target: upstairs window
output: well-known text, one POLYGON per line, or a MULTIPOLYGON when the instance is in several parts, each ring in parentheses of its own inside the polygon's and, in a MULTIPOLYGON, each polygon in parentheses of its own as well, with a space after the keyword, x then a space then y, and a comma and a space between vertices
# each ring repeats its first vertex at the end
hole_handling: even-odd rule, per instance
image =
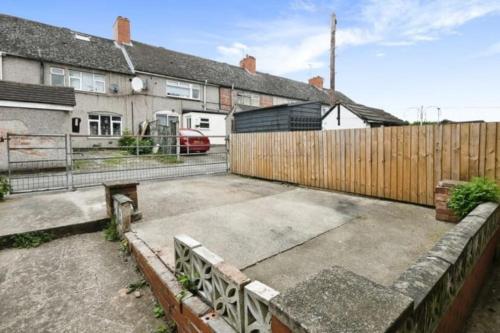
POLYGON ((89 130, 89 134, 93 136, 122 136, 122 117, 120 116, 109 115, 99 114, 92 114, 88 116, 89 130))
POLYGON ((200 85, 196 84, 188 83, 179 81, 167 80, 166 83, 166 92, 168 96, 171 96, 191 99, 198 100, 200 99, 200 85))
POLYGON ((55 67, 51 67, 50 69, 51 85, 54 86, 65 86, 65 73, 64 69, 55 67))
POLYGON ((250 106, 260 106, 260 97, 258 94, 246 93, 238 93, 237 98, 237 104, 245 105, 250 106))
POLYGON ((92 92, 105 93, 105 80, 104 75, 86 72, 70 70, 69 73, 69 80, 70 86, 76 90, 92 92))
POLYGON ((282 97, 274 96, 273 99, 273 105, 277 105, 288 104, 298 102, 298 100, 291 99, 282 97))

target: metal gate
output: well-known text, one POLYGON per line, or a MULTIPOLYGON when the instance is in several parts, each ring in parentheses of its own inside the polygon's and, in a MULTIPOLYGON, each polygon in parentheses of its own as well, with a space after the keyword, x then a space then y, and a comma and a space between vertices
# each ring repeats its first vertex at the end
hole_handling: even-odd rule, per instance
POLYGON ((8 174, 13 193, 29 192, 62 189, 71 189, 102 184, 106 181, 121 180, 146 180, 210 174, 224 173, 228 171, 228 138, 223 136, 201 136, 193 131, 185 135, 159 135, 137 136, 125 135, 120 138, 84 136, 80 135, 55 135, 7 134, 7 145, 8 174))

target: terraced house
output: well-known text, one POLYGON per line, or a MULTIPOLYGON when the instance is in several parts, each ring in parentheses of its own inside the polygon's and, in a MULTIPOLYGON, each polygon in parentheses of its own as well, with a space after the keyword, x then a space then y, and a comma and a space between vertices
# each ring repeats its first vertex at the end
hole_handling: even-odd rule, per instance
MULTIPOLYGON (((320 101, 327 111, 331 99, 321 77, 316 77, 305 83, 256 71, 256 58, 248 56, 241 60, 239 67, 173 51, 132 40, 129 19, 118 16, 113 26, 114 39, 107 39, 6 15, 0 15, 0 80, 15 82, 24 93, 5 96, 0 92, 0 109, 4 115, 0 118, 0 132, 62 132, 89 135, 97 139, 105 137, 101 144, 113 144, 110 138, 122 135, 125 129, 137 134, 140 123, 156 121, 164 125, 180 120, 182 127, 198 128, 208 135, 224 135, 231 127, 227 115, 235 111, 301 101, 320 101), (25 121, 18 115, 34 113, 34 107, 40 115, 40 110, 59 112, 65 120, 47 124, 41 127, 28 121, 39 117, 28 117, 25 121), (68 93, 63 87, 73 88, 75 103, 61 106, 59 101, 50 99, 54 91, 52 86, 68 93), (31 93, 32 89, 38 91, 37 98, 31 93)), ((378 125, 396 123, 401 120, 374 108, 374 112, 365 112, 369 118, 375 116, 378 125)), ((336 91, 336 101, 350 106, 354 102, 341 93, 336 91)), ((340 126, 341 109, 331 115, 335 117, 334 125, 340 126)), ((353 113, 361 121, 359 126, 373 124, 353 113)), ((51 118, 45 118, 44 122, 52 122, 51 118)))

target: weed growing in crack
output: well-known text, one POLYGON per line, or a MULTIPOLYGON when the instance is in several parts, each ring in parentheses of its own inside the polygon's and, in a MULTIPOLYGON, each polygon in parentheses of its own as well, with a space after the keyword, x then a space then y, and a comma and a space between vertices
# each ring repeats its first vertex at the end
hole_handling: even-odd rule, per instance
POLYGON ((155 317, 156 318, 160 318, 164 317, 165 313, 163 309, 160 304, 156 303, 153 309, 153 313, 155 317))
POLYGON ((11 236, 10 240, 13 246, 17 248, 30 248, 37 247, 42 244, 50 241, 54 239, 54 235, 50 233, 41 231, 39 232, 30 232, 11 236))
POLYGON ((115 217, 114 217, 110 219, 110 221, 104 230, 105 239, 113 242, 120 240, 120 236, 117 229, 117 225, 115 217))
POLYGON ((148 285, 146 281, 143 279, 139 281, 134 283, 129 284, 127 288, 127 294, 129 294, 137 290, 139 290, 147 286, 148 285))

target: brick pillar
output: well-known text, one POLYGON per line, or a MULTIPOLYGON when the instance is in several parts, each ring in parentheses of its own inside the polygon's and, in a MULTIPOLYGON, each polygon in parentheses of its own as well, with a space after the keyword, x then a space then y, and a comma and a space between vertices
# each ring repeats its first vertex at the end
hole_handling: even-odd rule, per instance
POLYGON ((115 217, 119 234, 123 237, 125 233, 130 231, 130 225, 132 222, 132 217, 134 212, 132 200, 126 196, 121 194, 114 194, 113 197, 113 216, 115 217))
POLYGON ((134 209, 134 220, 137 220, 140 215, 138 205, 137 185, 140 183, 138 182, 109 181, 111 182, 104 182, 103 185, 105 188, 105 197, 107 209, 107 215, 110 219, 113 215, 113 195, 118 194, 122 194, 126 196, 132 200, 132 204, 134 209))
POLYGON ((438 184, 435 189, 435 199, 436 219, 442 221, 447 222, 451 222, 456 223, 460 221, 460 218, 454 214, 454 213, 448 206, 448 201, 451 194, 453 190, 457 185, 466 183, 462 181, 450 180, 441 180, 438 184))

